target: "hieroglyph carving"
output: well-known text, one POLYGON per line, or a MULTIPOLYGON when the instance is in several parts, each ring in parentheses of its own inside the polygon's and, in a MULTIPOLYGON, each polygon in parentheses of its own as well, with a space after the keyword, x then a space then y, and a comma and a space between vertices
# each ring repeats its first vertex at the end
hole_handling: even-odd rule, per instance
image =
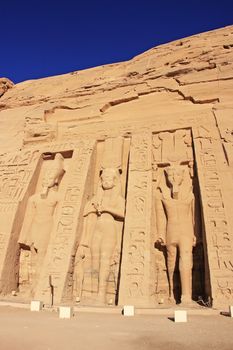
POLYGON ((151 156, 151 133, 146 133, 132 135, 130 153, 128 186, 128 193, 126 211, 122 262, 121 267, 121 275, 119 295, 119 304, 123 305, 127 304, 142 305, 149 305, 150 301, 150 251, 151 239, 150 235, 151 215, 152 185, 151 156))
POLYGON ((198 173, 199 178, 205 223, 207 249, 210 277, 211 290, 208 295, 212 296, 214 306, 220 306, 233 301, 233 235, 229 224, 228 213, 226 210, 226 203, 223 184, 223 176, 226 172, 224 172, 224 156, 221 145, 220 139, 212 138, 210 134, 204 138, 199 136, 198 129, 193 129, 194 139, 194 144, 196 151, 196 157, 198 173))
POLYGON ((185 160, 189 160, 193 159, 192 142, 191 137, 190 130, 185 129, 181 129, 172 132, 168 131, 158 133, 153 135, 153 149, 152 147, 153 155, 153 164, 164 163, 169 163, 171 160, 171 156, 174 155, 180 159, 185 160))

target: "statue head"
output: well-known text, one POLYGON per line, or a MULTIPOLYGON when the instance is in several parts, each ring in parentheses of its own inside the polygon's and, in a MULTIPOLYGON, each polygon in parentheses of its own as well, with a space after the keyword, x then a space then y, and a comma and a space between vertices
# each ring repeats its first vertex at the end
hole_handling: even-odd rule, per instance
POLYGON ((167 176, 167 180, 172 189, 173 198, 176 198, 178 194, 179 190, 180 187, 184 179, 184 168, 180 165, 172 165, 174 166, 170 166, 164 170, 167 176))
POLYGON ((119 172, 118 169, 112 168, 105 168, 102 172, 100 176, 101 180, 102 188, 105 190, 112 189, 116 184, 116 182, 119 176, 119 172))
POLYGON ((55 156, 54 160, 51 163, 49 167, 45 173, 42 180, 42 185, 43 189, 47 192, 48 189, 53 187, 56 185, 58 185, 60 179, 64 172, 64 160, 63 156, 59 153, 58 152, 55 156))

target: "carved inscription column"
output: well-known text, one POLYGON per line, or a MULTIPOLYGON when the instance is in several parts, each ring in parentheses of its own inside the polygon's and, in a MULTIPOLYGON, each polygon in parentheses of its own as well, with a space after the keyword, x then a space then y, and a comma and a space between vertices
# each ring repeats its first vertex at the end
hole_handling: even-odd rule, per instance
POLYGON ((90 165, 90 161, 95 142, 88 140, 77 144, 74 150, 71 165, 66 174, 65 191, 61 204, 56 215, 57 219, 55 223, 50 242, 42 269, 41 276, 36 289, 35 297, 42 300, 46 303, 50 303, 50 293, 49 278, 54 290, 54 303, 60 303, 67 294, 67 288, 72 290, 72 285, 68 286, 69 276, 71 272, 71 265, 72 257, 77 239, 77 229, 79 222, 81 219, 80 213, 82 213, 82 205, 88 170, 90 165))
POLYGON ((152 189, 151 150, 151 141, 152 135, 148 133, 139 134, 133 135, 130 151, 129 173, 128 182, 128 189, 126 210, 125 223, 125 228, 123 238, 123 247, 120 279, 119 300, 119 305, 130 304, 138 306, 144 306, 149 305, 150 293, 150 269, 151 259, 150 255, 151 241, 151 231, 150 233, 151 221, 152 189))
POLYGON ((229 221, 229 215, 231 215, 232 209, 229 205, 226 194, 227 187, 233 185, 227 183, 227 167, 218 133, 213 130, 209 134, 208 130, 203 133, 204 128, 193 129, 195 151, 203 210, 204 221, 206 240, 206 253, 209 267, 210 283, 211 289, 209 292, 213 300, 213 307, 221 307, 221 305, 230 305, 233 301, 233 235, 232 228, 229 221))

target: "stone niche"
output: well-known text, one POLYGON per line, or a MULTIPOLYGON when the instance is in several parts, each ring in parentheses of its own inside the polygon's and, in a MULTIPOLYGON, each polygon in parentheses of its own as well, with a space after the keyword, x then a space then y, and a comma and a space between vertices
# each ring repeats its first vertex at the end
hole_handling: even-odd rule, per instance
POLYGON ((78 234, 78 242, 73 269, 73 300, 78 303, 96 305, 108 304, 113 305, 117 304, 118 299, 119 281, 119 276, 122 253, 122 238, 124 225, 128 163, 130 140, 129 138, 115 137, 117 138, 109 138, 96 144, 88 177, 87 193, 84 205, 82 230, 78 234))
POLYGON ((72 291, 73 285, 70 281, 72 276, 72 263, 78 239, 77 233, 82 223, 84 199, 89 190, 88 185, 88 174, 96 142, 89 139, 71 143, 55 144, 49 147, 46 145, 39 150, 27 150, 17 154, 10 155, 1 162, 0 192, 1 204, 0 212, 2 224, 1 238, 0 289, 3 296, 15 291, 19 300, 28 300, 35 298, 48 304, 59 303, 65 299, 72 300, 72 291))
POLYGON ((47 252, 53 238, 53 230, 58 210, 62 200, 62 195, 64 192, 64 184, 63 179, 72 159, 72 151, 69 152, 43 153, 40 158, 32 179, 33 185, 30 189, 30 195, 28 199, 24 214, 23 223, 19 236, 18 243, 18 270, 17 274, 18 294, 23 298, 30 298, 34 297, 46 257, 47 252))
POLYGON ((187 305, 194 305, 196 301, 201 300, 205 302, 210 294, 208 261, 207 256, 199 187, 191 128, 133 135, 130 150, 129 172, 122 261, 119 297, 120 304, 132 304, 143 307, 149 307, 160 304, 169 305, 182 302, 187 305))
POLYGON ((153 197, 152 232, 156 236, 154 248, 152 251, 152 259, 153 263, 151 264, 153 287, 154 285, 153 295, 156 301, 160 304, 165 304, 196 301, 201 300, 206 300, 208 294, 209 286, 205 286, 205 281, 209 281, 208 270, 204 266, 208 263, 205 244, 205 235, 202 220, 199 185, 195 160, 194 150, 191 129, 179 129, 181 130, 166 131, 153 134, 152 139, 153 197))

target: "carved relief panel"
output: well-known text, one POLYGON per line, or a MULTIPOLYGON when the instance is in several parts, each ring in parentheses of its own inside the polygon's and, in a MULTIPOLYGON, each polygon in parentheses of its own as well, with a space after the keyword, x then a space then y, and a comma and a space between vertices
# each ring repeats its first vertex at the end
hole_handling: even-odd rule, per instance
POLYGON ((224 108, 219 108, 215 110, 214 109, 214 114, 218 128, 218 131, 220 135, 224 152, 226 159, 227 162, 229 166, 232 170, 233 164, 233 130, 232 121, 233 113, 231 108, 222 107, 224 108))
POLYGON ((208 258, 209 278, 206 282, 212 286, 208 293, 211 297, 213 306, 220 307, 231 304, 233 300, 233 256, 232 209, 232 178, 229 157, 226 159, 222 148, 222 144, 216 127, 210 130, 206 127, 203 135, 203 127, 198 127, 193 130, 197 165, 203 208, 205 230, 206 232, 206 255, 208 258))
POLYGON ((129 170, 126 212, 124 234, 123 249, 121 269, 121 275, 119 297, 119 305, 131 304, 138 306, 146 306, 150 305, 150 287, 151 283, 150 276, 151 252, 151 232, 150 228, 151 222, 152 178, 151 163, 151 133, 134 134, 132 138, 130 150, 129 170))

